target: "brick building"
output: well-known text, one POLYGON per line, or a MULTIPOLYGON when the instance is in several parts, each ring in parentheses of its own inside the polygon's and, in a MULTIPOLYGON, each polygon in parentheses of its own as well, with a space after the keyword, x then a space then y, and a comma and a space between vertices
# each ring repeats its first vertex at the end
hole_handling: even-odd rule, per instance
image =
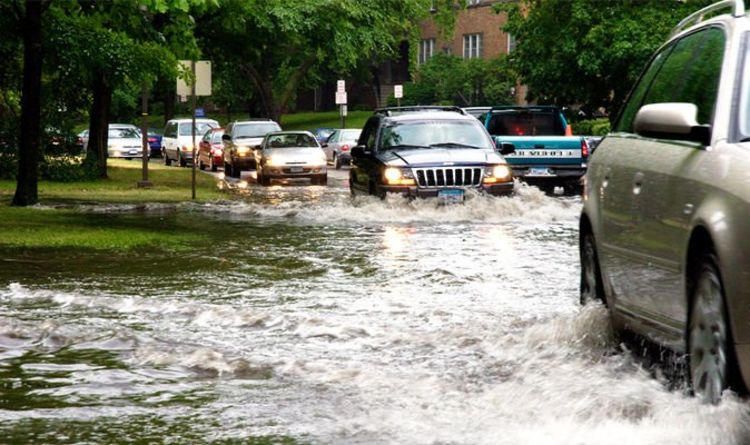
MULTIPOLYGON (((447 38, 442 37, 439 28, 434 20, 427 20, 421 24, 420 40, 417 55, 417 63, 423 63, 439 52, 465 58, 477 58, 491 59, 512 52, 515 47, 515 39, 509 34, 502 31, 502 27, 506 22, 508 16, 504 13, 496 13, 493 8, 495 4, 510 0, 466 0, 467 5, 466 9, 459 11, 457 16, 453 34, 447 38)), ((525 104, 526 88, 520 85, 516 89, 516 104, 525 104)))

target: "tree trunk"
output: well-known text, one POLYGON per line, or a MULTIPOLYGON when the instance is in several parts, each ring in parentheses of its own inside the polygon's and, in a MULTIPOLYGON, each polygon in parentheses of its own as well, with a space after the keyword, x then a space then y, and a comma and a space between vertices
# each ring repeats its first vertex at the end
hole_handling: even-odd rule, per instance
POLYGON ((42 70, 42 17, 43 5, 41 1, 27 0, 23 27, 24 39, 24 59, 21 109, 21 122, 17 186, 12 205, 17 206, 26 206, 36 204, 38 200, 38 163, 40 159, 40 136, 41 102, 40 97, 42 70))
POLYGON ((89 139, 87 153, 87 160, 91 163, 95 164, 98 175, 102 178, 107 178, 107 154, 108 136, 109 114, 113 90, 102 73, 96 73, 94 77, 92 88, 93 100, 90 112, 89 139))

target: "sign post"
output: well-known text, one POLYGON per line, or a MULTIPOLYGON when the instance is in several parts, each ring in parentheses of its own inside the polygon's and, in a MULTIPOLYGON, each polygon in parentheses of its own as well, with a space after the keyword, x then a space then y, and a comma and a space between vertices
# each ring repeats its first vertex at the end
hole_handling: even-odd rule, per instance
POLYGON ((403 85, 395 85, 394 88, 394 95, 397 100, 397 106, 401 107, 401 99, 403 96, 403 85))
POLYGON ((148 165, 150 154, 150 148, 148 140, 148 89, 146 81, 142 82, 142 120, 141 124, 142 142, 142 180, 137 183, 137 188, 149 188, 154 185, 148 179, 148 165))
POLYGON ((341 129, 345 128, 345 119, 347 115, 347 94, 345 88, 345 80, 337 80, 337 89, 335 97, 335 103, 340 106, 341 129))
POLYGON ((180 63, 184 69, 188 68, 192 74, 191 82, 189 87, 183 79, 177 78, 177 95, 187 96, 188 87, 191 98, 192 118, 192 200, 196 199, 196 100, 196 96, 211 96, 211 61, 198 61, 192 60, 188 61, 182 60, 180 63))

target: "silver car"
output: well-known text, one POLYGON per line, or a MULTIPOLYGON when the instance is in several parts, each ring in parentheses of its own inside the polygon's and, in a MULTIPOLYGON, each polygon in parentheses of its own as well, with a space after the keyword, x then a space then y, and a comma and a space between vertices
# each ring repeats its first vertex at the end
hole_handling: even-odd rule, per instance
POLYGON ((110 124, 108 131, 108 145, 107 149, 108 157, 113 158, 134 158, 143 156, 143 149, 141 133, 133 125, 125 124, 121 125, 115 124, 110 124))
POLYGON ((257 181, 262 185, 270 185, 272 179, 309 178, 314 185, 325 185, 327 181, 327 173, 326 156, 313 134, 306 131, 290 132, 275 132, 267 134, 264 138, 260 146, 255 152, 255 157, 257 168, 257 181))
POLYGON ((614 125, 612 133, 603 139, 591 160, 585 179, 584 206, 580 222, 581 300, 602 299, 608 307, 615 329, 633 331, 687 358, 689 382, 695 394, 708 403, 717 403, 726 388, 742 391, 750 385, 750 177, 750 20, 741 1, 726 1, 704 9, 682 21, 667 43, 657 51, 630 95, 614 125))
POLYGON ((351 161, 351 149, 356 146, 362 129, 337 129, 330 136, 326 142, 322 143, 322 147, 326 155, 328 161, 338 170, 343 165, 349 165, 351 161))

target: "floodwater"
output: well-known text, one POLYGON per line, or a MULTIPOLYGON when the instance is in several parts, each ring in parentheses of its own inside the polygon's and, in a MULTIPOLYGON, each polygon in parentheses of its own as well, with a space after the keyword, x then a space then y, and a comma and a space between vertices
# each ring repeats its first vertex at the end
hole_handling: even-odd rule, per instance
POLYGON ((350 199, 343 172, 334 172, 328 187, 289 186, 257 187, 250 178, 230 184, 239 198, 218 204, 165 206, 84 206, 79 209, 102 222, 150 221, 161 229, 199 233, 202 241, 182 250, 141 249, 134 252, 38 251, 0 251, 0 443, 142 443, 509 444, 741 444, 750 442, 748 404, 730 396, 719 406, 704 406, 667 384, 658 370, 649 369, 611 335, 604 308, 598 306, 578 307, 577 221, 581 198, 545 196, 533 188, 521 188, 514 198, 473 197, 461 205, 439 206, 429 201, 350 199))

